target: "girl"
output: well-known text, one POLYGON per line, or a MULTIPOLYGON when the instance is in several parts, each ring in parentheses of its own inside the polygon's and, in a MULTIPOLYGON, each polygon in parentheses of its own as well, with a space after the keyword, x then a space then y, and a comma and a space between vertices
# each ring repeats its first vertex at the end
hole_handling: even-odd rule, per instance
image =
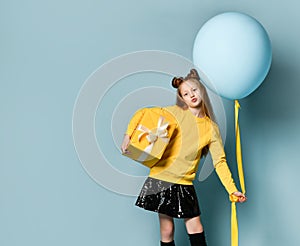
MULTIPOLYGON (((204 231, 200 218, 200 211, 195 190, 192 182, 195 178, 200 158, 205 155, 210 151, 215 169, 221 181, 228 193, 237 196, 240 202, 246 201, 245 195, 238 191, 233 180, 225 158, 224 150, 218 127, 214 120, 212 108, 205 87, 201 84, 200 79, 196 70, 192 69, 188 75, 184 78, 173 78, 172 82, 172 86, 177 89, 177 100, 176 105, 166 107, 161 109, 172 113, 178 122, 178 126, 174 134, 173 134, 161 160, 151 168, 149 176, 145 182, 143 187, 137 200, 136 205, 147 210, 153 211, 158 213, 160 225, 161 242, 161 246, 175 246, 174 237, 174 218, 183 218, 190 240, 191 246, 207 246, 205 238, 204 231)), ((121 148, 123 153, 127 152, 127 148, 130 142, 130 138, 145 110, 146 109, 140 109, 129 123, 121 148)))

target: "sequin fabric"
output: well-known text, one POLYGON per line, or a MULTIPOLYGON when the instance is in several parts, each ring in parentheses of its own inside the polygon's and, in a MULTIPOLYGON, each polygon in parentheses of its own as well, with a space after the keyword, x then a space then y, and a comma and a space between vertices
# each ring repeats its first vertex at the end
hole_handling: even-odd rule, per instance
POLYGON ((155 179, 148 177, 144 184, 138 197, 135 205, 150 211, 161 213, 176 218, 192 218, 200 215, 200 211, 199 207, 196 193, 193 185, 184 185, 171 183, 164 181, 155 179))

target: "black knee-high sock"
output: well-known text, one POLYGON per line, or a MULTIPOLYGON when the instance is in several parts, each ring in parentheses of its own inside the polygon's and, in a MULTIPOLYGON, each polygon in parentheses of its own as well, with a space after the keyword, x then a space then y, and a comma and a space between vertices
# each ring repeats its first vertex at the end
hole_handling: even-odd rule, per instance
POLYGON ((207 246, 205 238, 205 235, 203 231, 202 233, 188 234, 189 236, 190 241, 191 245, 192 246, 207 246))
POLYGON ((161 246, 175 246, 175 244, 174 240, 171 242, 162 242, 161 240, 161 246))

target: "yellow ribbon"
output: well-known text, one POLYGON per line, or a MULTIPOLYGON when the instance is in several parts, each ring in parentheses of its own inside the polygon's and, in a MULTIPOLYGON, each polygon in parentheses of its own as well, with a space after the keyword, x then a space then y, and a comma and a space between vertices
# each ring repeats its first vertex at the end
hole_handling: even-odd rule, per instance
POLYGON ((244 175, 243 171, 242 158, 241 144, 240 137, 240 132, 238 120, 239 109, 240 107, 238 100, 235 100, 235 121, 236 139, 236 156, 238 167, 238 172, 240 183, 241 189, 243 194, 245 194, 246 190, 245 189, 244 175))
MULTIPOLYGON (((243 172, 242 157, 241 144, 240 137, 240 133, 238 119, 238 115, 240 106, 238 100, 235 100, 235 123, 236 143, 236 157, 238 169, 238 173, 240 182, 241 189, 243 194, 246 192, 245 187, 244 176, 243 172)), ((236 209, 236 203, 239 199, 235 196, 230 194, 230 199, 232 203, 231 206, 231 246, 238 246, 238 225, 236 209)))
POLYGON ((139 134, 138 139, 140 142, 141 137, 146 134, 147 135, 146 137, 149 143, 149 144, 144 150, 137 160, 141 162, 145 161, 151 152, 153 148, 154 144, 157 140, 159 138, 161 138, 163 141, 168 142, 169 141, 168 137, 168 133, 167 128, 169 125, 169 123, 167 122, 163 124, 164 118, 163 116, 160 116, 158 121, 157 124, 157 128, 150 130, 146 127, 140 124, 138 125, 137 130, 141 131, 143 133, 139 134))

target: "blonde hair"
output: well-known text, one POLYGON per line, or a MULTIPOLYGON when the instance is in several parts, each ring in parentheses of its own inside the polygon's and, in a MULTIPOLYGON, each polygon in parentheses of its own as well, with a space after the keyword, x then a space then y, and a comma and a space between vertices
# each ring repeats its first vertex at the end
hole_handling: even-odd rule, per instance
MULTIPOLYGON (((189 73, 186 77, 174 77, 172 80, 172 86, 177 89, 177 92, 176 105, 180 107, 184 110, 187 110, 188 108, 187 104, 184 101, 181 94, 180 89, 181 84, 185 82, 186 81, 191 81, 195 83, 198 87, 202 96, 202 102, 201 106, 202 110, 205 114, 208 117, 214 122, 216 122, 215 117, 211 103, 205 87, 201 82, 200 78, 196 69, 191 69, 189 73)), ((209 146, 205 146, 202 150, 202 152, 201 157, 206 156, 209 150, 209 146)))

